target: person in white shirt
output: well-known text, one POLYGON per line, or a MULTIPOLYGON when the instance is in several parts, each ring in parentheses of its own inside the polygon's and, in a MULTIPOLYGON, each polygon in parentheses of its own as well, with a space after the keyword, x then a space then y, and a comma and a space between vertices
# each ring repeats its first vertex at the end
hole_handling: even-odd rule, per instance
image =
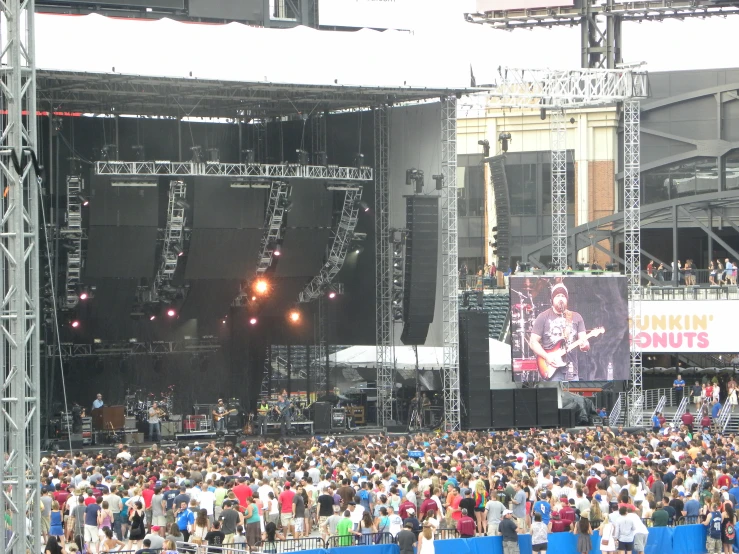
POLYGON ((211 524, 214 522, 214 515, 215 493, 210 491, 206 489, 201 491, 199 495, 199 505, 200 509, 205 509, 207 513, 208 518, 211 524))

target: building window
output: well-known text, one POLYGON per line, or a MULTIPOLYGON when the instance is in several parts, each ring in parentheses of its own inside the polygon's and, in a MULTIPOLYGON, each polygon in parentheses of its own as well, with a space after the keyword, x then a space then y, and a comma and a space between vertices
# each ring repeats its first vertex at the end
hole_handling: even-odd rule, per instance
POLYGON ((725 161, 724 178, 726 190, 739 189, 739 149, 731 151, 727 155, 725 161))
MULTIPOLYGON (((650 170, 643 172, 641 176, 642 187, 642 201, 646 204, 699 194, 718 191, 718 170, 716 157, 696 157, 679 163, 650 170)), ((739 157, 735 165, 735 167, 739 167, 739 157)), ((727 157, 727 177, 728 175, 728 161, 727 157)), ((728 179, 727 180, 727 188, 729 188, 728 179)), ((736 178, 739 179, 739 172, 736 178)))
POLYGON ((485 204, 484 199, 485 181, 482 155, 459 155, 458 160, 457 176, 458 200, 457 207, 459 216, 473 216, 480 217, 484 215, 485 204))

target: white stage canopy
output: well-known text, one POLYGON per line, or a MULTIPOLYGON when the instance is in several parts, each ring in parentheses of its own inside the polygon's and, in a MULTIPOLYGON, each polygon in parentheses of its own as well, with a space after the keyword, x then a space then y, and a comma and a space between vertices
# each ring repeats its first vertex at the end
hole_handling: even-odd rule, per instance
MULTIPOLYGON (((335 353, 330 356, 330 363, 354 367, 375 367, 376 361, 376 346, 354 346, 335 353)), ((489 339, 490 361, 491 370, 499 370, 510 369, 511 361, 510 345, 493 339, 489 339)), ((418 368, 423 369, 440 369, 443 364, 443 347, 434 347, 418 346, 418 368)), ((416 355, 413 346, 396 346, 394 350, 395 354, 395 364, 390 364, 400 369, 414 369, 416 365, 416 355)))

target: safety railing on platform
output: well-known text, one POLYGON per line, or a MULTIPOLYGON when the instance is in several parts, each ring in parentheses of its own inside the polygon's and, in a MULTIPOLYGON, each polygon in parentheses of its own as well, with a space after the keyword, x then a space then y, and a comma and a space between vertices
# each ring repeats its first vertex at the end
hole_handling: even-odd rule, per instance
POLYGON ((608 421, 610 426, 618 426, 621 415, 623 404, 624 397, 624 393, 619 393, 618 398, 611 411, 609 415, 608 421))
POLYGON ((460 537, 458 530, 453 528, 441 528, 436 530, 434 536, 434 540, 454 539, 460 537))
POLYGON ((731 405, 729 402, 725 402, 720 411, 716 419, 715 426, 723 434, 725 431, 729 421, 731 417, 731 405))
POLYGON ((636 400, 633 406, 627 409, 628 415, 627 413, 629 425, 634 426, 641 426, 644 424, 643 419, 643 413, 644 407, 643 396, 639 395, 636 400))
POLYGON ((648 389, 643 391, 644 403, 644 409, 652 412, 660 401, 662 397, 665 397, 665 404, 662 406, 668 405, 672 405, 672 389, 668 388, 658 388, 654 389, 648 389))
POLYGON ((681 421, 681 417, 685 412, 688 406, 689 402, 689 397, 685 396, 681 401, 671 421, 670 426, 674 429, 681 421))
POLYGON ((326 547, 326 544, 321 537, 307 537, 299 539, 291 539, 279 540, 272 542, 260 542, 251 549, 255 551, 268 552, 277 554, 307 550, 321 549, 326 547))
POLYGON ((666 396, 662 396, 659 400, 657 404, 651 412, 650 415, 650 419, 656 415, 656 414, 661 413, 664 408, 665 405, 667 400, 666 396))

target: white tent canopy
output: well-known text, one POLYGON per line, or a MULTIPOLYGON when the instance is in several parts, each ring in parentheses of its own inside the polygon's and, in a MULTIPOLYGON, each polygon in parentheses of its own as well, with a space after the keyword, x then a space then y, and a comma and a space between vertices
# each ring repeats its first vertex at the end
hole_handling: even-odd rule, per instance
MULTIPOLYGON (((334 364, 358 367, 376 367, 376 346, 354 346, 330 355, 330 362, 334 364)), ((434 347, 418 346, 418 367, 422 369, 440 369, 443 364, 443 347, 434 347)), ((493 339, 489 339, 490 361, 491 368, 511 367, 510 345, 493 339)), ((398 369, 414 369, 416 365, 416 355, 413 346, 396 346, 394 350, 395 355, 394 366, 398 369)))

